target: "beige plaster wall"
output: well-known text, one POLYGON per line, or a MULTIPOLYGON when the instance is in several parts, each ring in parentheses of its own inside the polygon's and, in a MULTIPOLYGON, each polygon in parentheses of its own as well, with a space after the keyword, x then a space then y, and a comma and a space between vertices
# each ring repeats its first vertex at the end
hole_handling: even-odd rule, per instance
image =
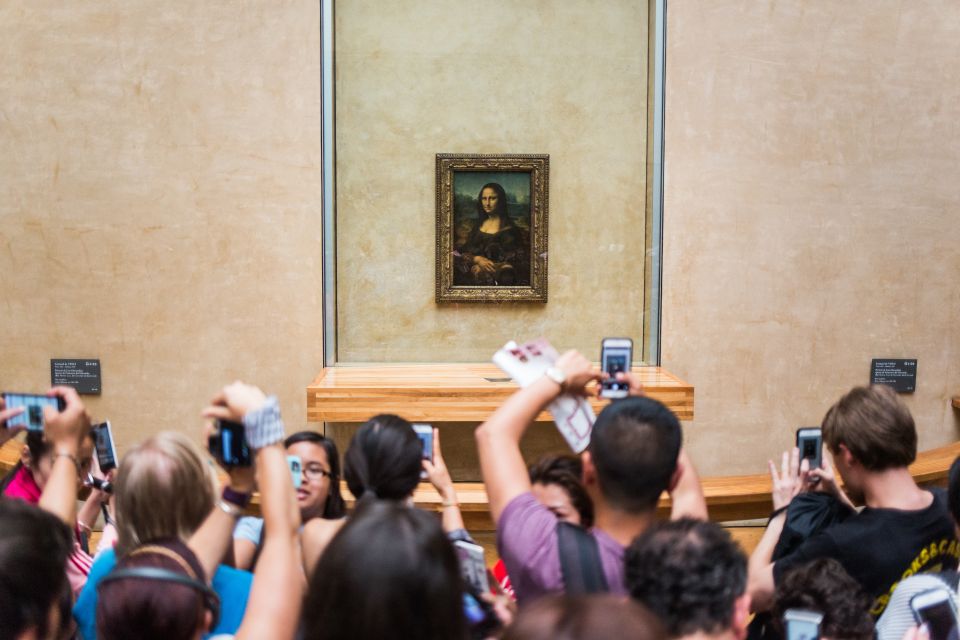
POLYGON ((305 420, 304 388, 322 366, 320 223, 321 194, 319 4, 314 0, 272 2, 100 0, 61 2, 10 0, 0 6, 0 202, 0 389, 46 390, 50 357, 100 357, 103 365, 103 396, 88 401, 97 417, 111 417, 122 449, 155 430, 174 427, 196 434, 199 410, 220 385, 241 376, 278 393, 292 426, 305 420))
POLYGON ((687 431, 694 454, 707 474, 764 472, 766 458, 791 443, 796 426, 819 423, 827 407, 851 386, 867 382, 871 357, 915 357, 919 359, 918 392, 906 398, 918 422, 921 450, 956 440, 958 421, 948 397, 960 390, 960 214, 960 5, 951 0, 889 1, 771 0, 767 1, 717 0, 709 2, 670 2, 668 17, 663 339, 663 365, 696 385, 696 419, 687 431))
POLYGON ((336 3, 338 252, 338 360, 342 362, 399 361, 486 361, 507 339, 546 336, 559 347, 576 347, 599 359, 599 343, 604 334, 642 337, 647 9, 643 0, 595 0, 587 2, 436 0, 340 0, 336 3), (550 155, 549 302, 545 305, 435 304, 435 153, 546 153, 550 155))

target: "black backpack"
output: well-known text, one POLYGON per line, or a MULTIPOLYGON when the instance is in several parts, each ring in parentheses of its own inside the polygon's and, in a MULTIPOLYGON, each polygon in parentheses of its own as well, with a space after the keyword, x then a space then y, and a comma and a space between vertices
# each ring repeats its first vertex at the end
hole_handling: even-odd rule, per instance
POLYGON ((558 522, 557 528, 558 548, 560 563, 566 594, 574 596, 609 592, 609 588, 603 568, 596 539, 587 531, 581 527, 567 522, 558 522))

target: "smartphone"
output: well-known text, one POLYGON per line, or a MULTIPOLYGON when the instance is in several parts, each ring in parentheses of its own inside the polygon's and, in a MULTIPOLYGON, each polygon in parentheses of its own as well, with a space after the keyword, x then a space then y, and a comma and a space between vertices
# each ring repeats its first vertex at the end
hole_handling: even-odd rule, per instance
POLYGON ((209 450, 216 460, 225 467, 250 467, 253 461, 251 453, 245 438, 245 430, 242 423, 222 420, 217 420, 215 433, 210 435, 208 441, 209 450))
POLYGON ((822 466, 822 433, 820 427, 802 427, 797 429, 796 436, 796 445, 799 450, 799 454, 801 463, 805 459, 809 460, 809 467, 811 470, 822 466))
POLYGON ((497 633, 503 626, 493 609, 492 605, 482 599, 479 594, 473 593, 469 585, 463 594, 463 600, 464 612, 471 638, 482 638, 495 637, 497 633))
POLYGON ((303 467, 301 458, 298 456, 287 455, 287 462, 291 475, 294 489, 300 488, 302 481, 302 471, 303 467))
POLYGON ((819 636, 820 625, 824 616, 817 612, 800 609, 787 609, 783 616, 783 623, 785 630, 786 640, 818 640, 819 636))
POLYGON ((602 382, 600 396, 604 398, 622 398, 627 396, 629 392, 629 384, 625 381, 616 381, 616 374, 629 372, 632 365, 632 355, 633 343, 631 338, 603 338, 601 349, 601 369, 607 376, 602 382))
POLYGON ((910 601, 910 607, 918 624, 926 624, 930 634, 930 640, 957 640, 958 628, 957 611, 953 595, 950 591, 944 588, 938 588, 919 593, 913 596, 910 601))
POLYGON ((110 422, 106 421, 91 428, 93 432, 98 463, 101 472, 106 473, 118 467, 115 445, 110 422))
MULTIPOLYGON (((433 461, 433 429, 432 425, 424 424, 413 424, 412 426, 417 436, 421 440, 422 450, 422 458, 425 460, 433 461)), ((427 477, 426 471, 421 471, 421 480, 427 477)))
POLYGON ((20 426, 24 426, 31 431, 44 431, 43 406, 50 406, 59 412, 64 410, 65 404, 61 397, 51 397, 40 394, 27 394, 4 392, 3 396, 6 409, 11 409, 23 407, 24 411, 18 415, 10 418, 6 422, 7 428, 20 426))
POLYGON ((484 550, 482 546, 462 540, 455 540, 453 544, 460 563, 461 573, 466 583, 477 593, 485 593, 490 589, 484 556, 484 550))

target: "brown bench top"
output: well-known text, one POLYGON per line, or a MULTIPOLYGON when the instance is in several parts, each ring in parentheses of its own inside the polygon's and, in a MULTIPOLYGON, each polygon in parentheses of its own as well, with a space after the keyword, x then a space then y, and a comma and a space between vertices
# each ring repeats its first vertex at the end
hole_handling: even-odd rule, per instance
MULTIPOLYGON (((447 363, 443 364, 382 364, 340 365, 323 369, 307 388, 307 420, 319 422, 362 422, 379 413, 395 413, 415 422, 480 422, 488 418, 518 387, 504 372, 491 363, 447 363)), ((631 369, 640 379, 647 394, 668 406, 683 420, 692 420, 694 416, 694 387, 661 367, 638 366, 631 369)), ((607 400, 593 399, 592 404, 596 412, 607 404, 607 400)), ((549 421, 551 417, 545 411, 536 420, 549 421)))

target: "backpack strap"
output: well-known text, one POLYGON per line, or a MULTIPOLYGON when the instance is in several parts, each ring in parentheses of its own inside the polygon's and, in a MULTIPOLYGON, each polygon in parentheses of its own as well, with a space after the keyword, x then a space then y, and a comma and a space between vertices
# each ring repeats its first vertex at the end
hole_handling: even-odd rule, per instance
POLYGON ((608 592, 609 588, 603 568, 596 539, 582 527, 564 522, 557 522, 558 549, 561 571, 567 595, 582 595, 608 592))

